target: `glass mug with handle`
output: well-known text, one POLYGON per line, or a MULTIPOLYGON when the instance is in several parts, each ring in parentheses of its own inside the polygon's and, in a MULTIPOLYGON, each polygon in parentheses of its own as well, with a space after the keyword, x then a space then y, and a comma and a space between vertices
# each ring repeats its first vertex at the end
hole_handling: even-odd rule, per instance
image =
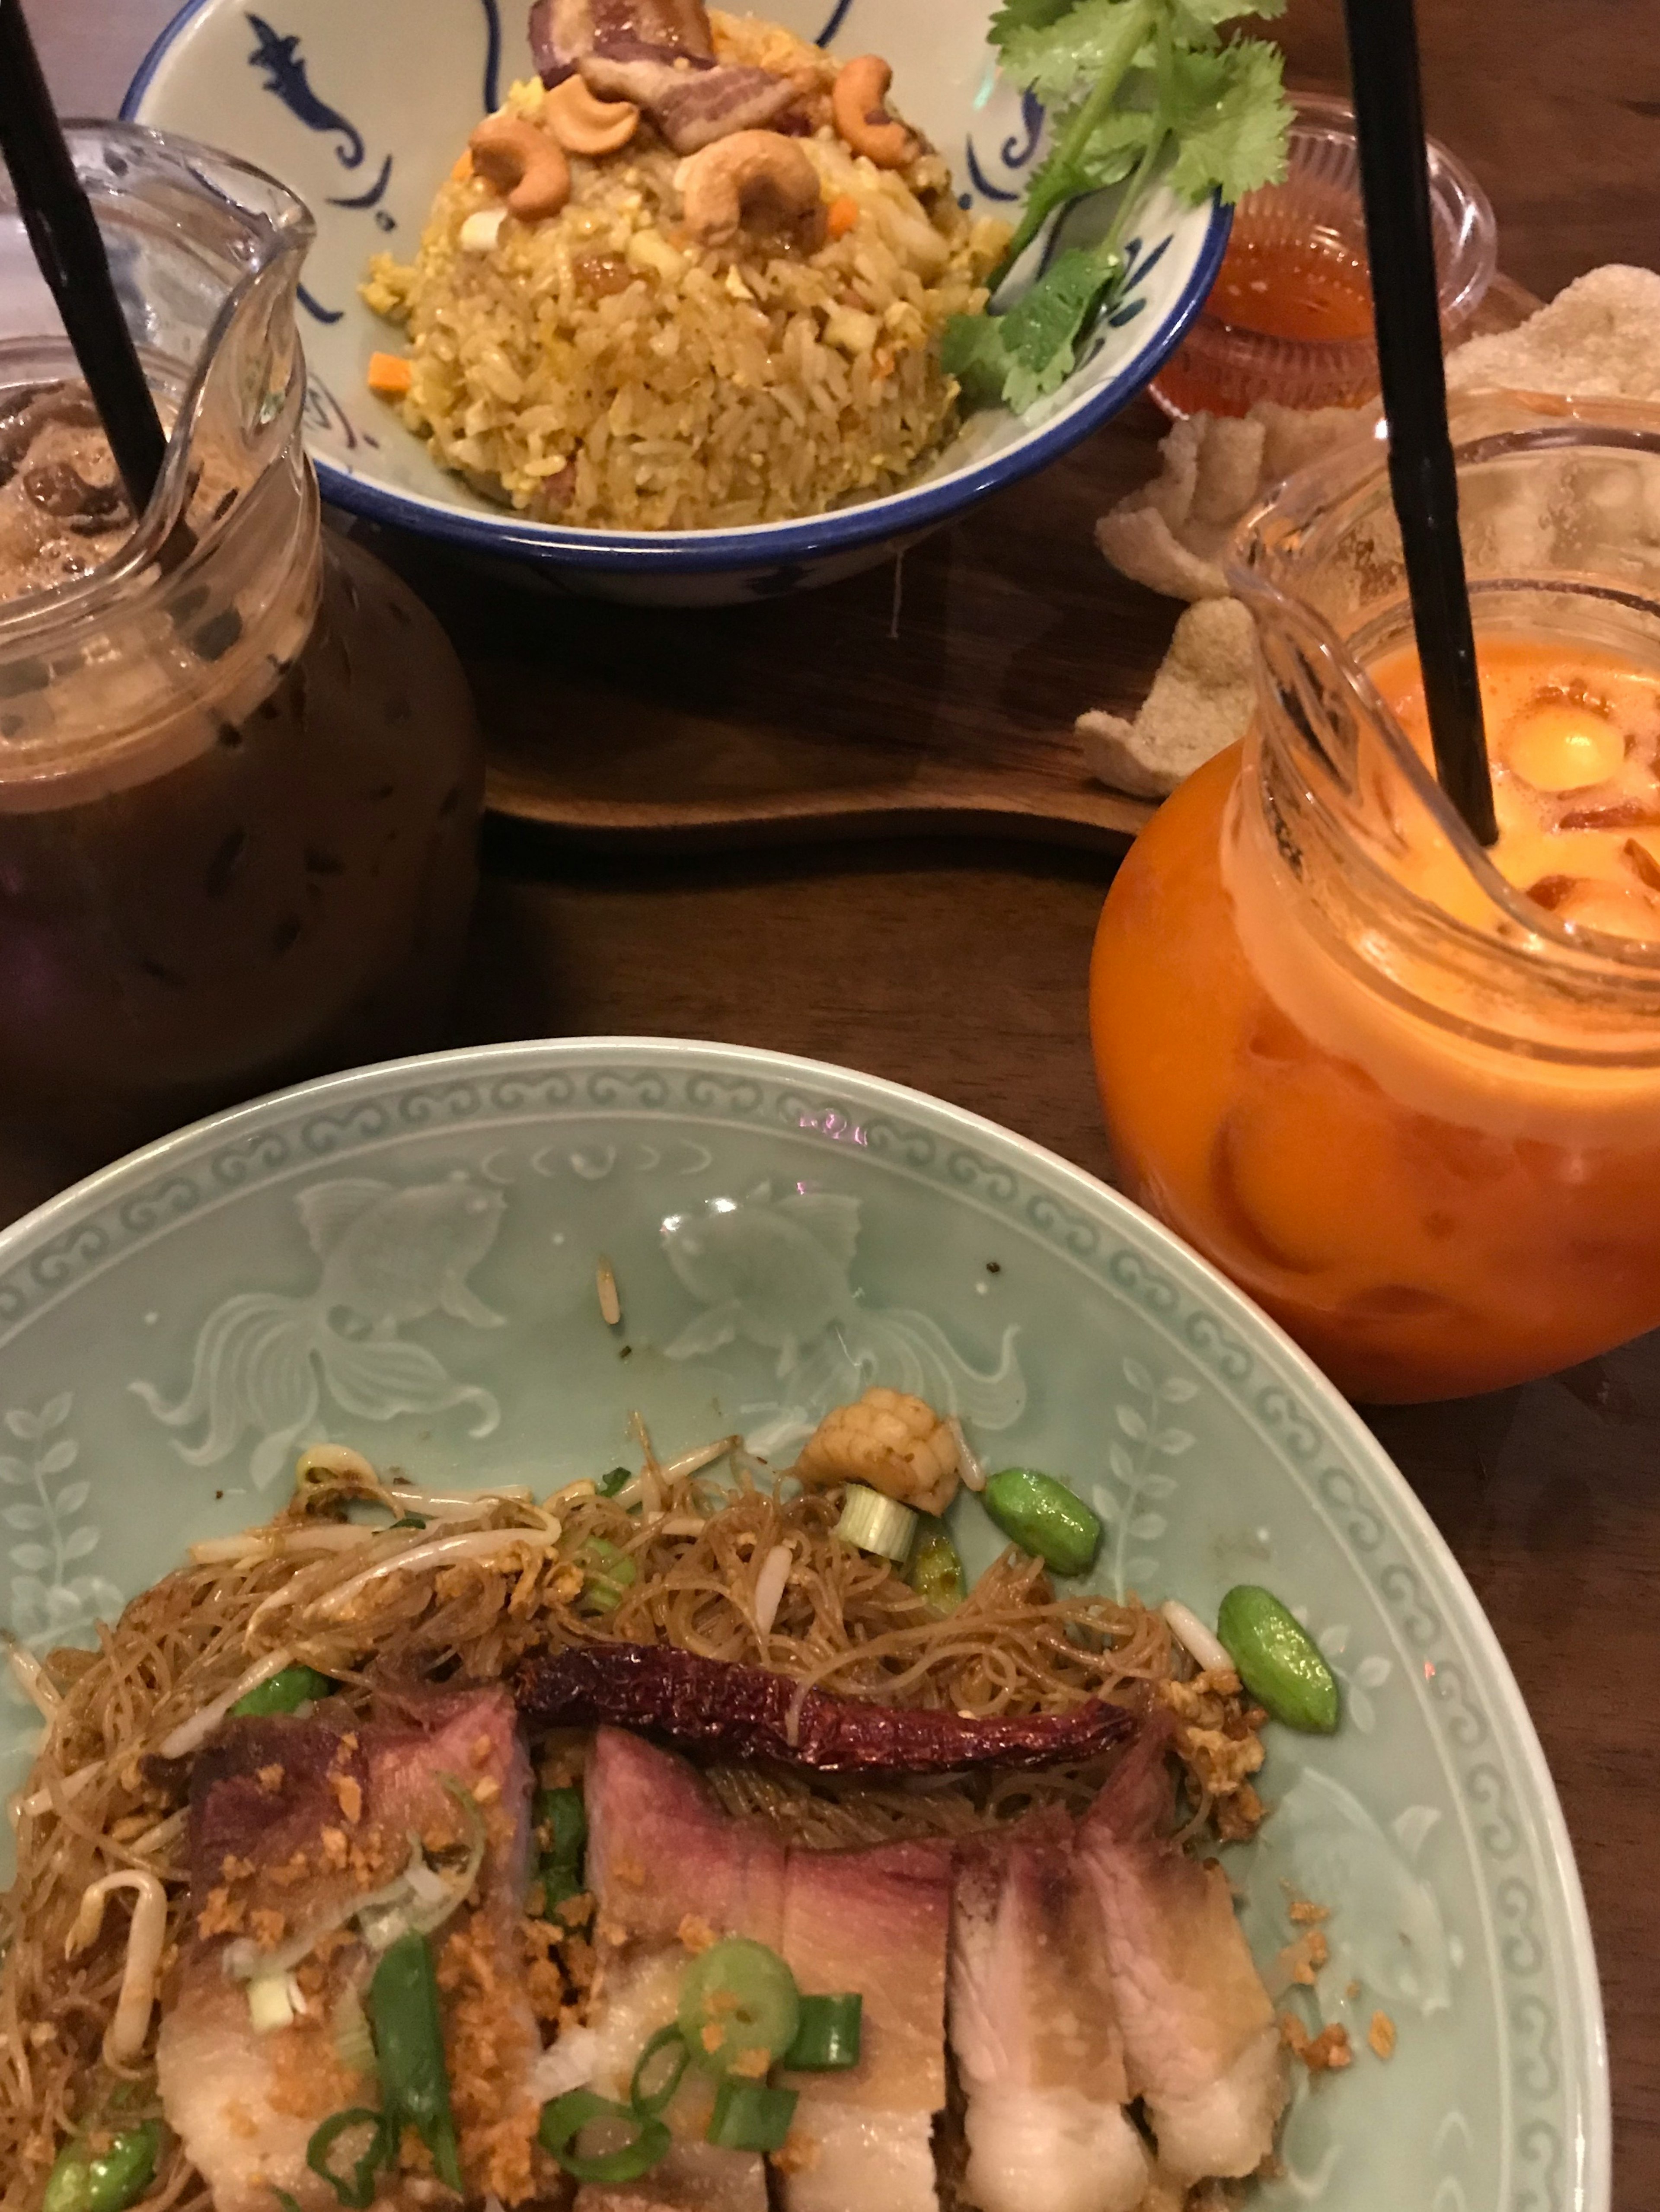
POLYGON ((3 181, 0 179, 0 441, 10 534, 0 533, 0 1122, 9 1155, 33 1146, 70 1172, 209 1109, 327 1068, 381 1057, 429 1042, 455 983, 473 893, 483 777, 481 742, 464 674, 440 626, 401 582, 360 548, 322 528, 317 486, 301 446, 306 386, 293 312, 312 220, 300 202, 269 178, 210 149, 131 126, 95 123, 70 132, 78 170, 94 201, 119 289, 172 434, 157 492, 130 534, 100 531, 119 493, 40 454, 93 416, 3 181), (61 556, 50 575, 17 558, 34 493, 65 514, 61 556))
POLYGON ((1244 744, 1207 764, 1167 801, 1118 872, 1098 927, 1091 981, 1092 1044, 1108 1126, 1126 1187, 1263 1304, 1351 1395, 1373 1401, 1426 1400, 1498 1388, 1578 1363, 1660 1323, 1660 410, 1497 393, 1454 404, 1462 516, 1502 837, 1491 853, 1477 847, 1434 781, 1382 435, 1363 436, 1292 480, 1240 533, 1231 580, 1257 619, 1259 709, 1244 744))

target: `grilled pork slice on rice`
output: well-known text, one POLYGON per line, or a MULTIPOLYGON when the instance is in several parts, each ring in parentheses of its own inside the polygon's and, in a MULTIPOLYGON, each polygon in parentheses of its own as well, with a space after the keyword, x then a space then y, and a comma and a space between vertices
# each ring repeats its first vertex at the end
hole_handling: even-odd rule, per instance
MULTIPOLYGON (((597 1968, 588 2022, 598 2040, 593 2085, 604 2094, 625 2101, 635 2062, 651 2036, 676 2020, 681 1977, 698 1948, 723 1936, 743 1936, 779 1950, 783 1927, 787 1853, 765 1830, 727 1815, 689 1764, 617 1729, 600 1728, 587 1771, 587 1880, 596 1900, 597 1968)), ((587 2185, 578 2193, 577 2211, 767 2212, 767 2184, 762 2155, 711 2146, 702 2140, 713 2111, 714 2088, 707 2074, 692 2068, 663 2116, 675 2140, 668 2155, 639 2182, 623 2186, 587 2185)))
POLYGON ((783 2179, 783 2199, 789 2212, 937 2212, 938 2198, 932 2140, 934 2117, 945 2106, 945 1993, 951 1910, 951 1850, 942 1842, 902 1842, 846 1851, 789 1850, 781 1950, 804 1996, 857 1991, 862 1996, 861 2056, 851 2070, 789 2075, 800 2095, 783 2179))
POLYGON ((1148 2161, 1140 2136, 1124 2111, 1129 2095, 1122 2034, 1094 1886, 1079 1860, 1075 1823, 1057 1810, 1034 1814, 1007 1833, 971 1839, 959 1848, 952 1921, 949 2035, 966 2102, 967 2165, 964 2194, 982 2212, 1137 2212, 1147 2189, 1148 2161))
MULTIPOLYGON (((191 1784, 189 1935, 166 1996, 156 2061, 164 2112, 211 2191, 216 2212, 272 2212, 282 2190, 307 2212, 338 2212, 336 2192, 307 2165, 307 2146, 319 2124, 346 2107, 379 2106, 374 2062, 359 2031, 362 2070, 343 2057, 381 1947, 400 1929, 441 1920, 432 1934, 460 2161, 470 2192, 513 2203, 532 2194, 531 2148, 540 2113, 528 2077, 540 2046, 519 1935, 530 1853, 530 1774, 510 1698, 494 1688, 468 1692, 423 1690, 383 1699, 370 1721, 356 1723, 344 1701, 324 1700, 309 1715, 228 1720, 198 1756, 191 1784), (265 2020, 287 2022, 256 2027, 250 1989, 265 2020)), ((431 2191, 384 2174, 376 2205, 414 2209, 431 2191)))
POLYGON ((606 99, 630 100, 648 112, 675 151, 685 155, 738 131, 773 126, 797 103, 800 88, 790 79, 761 69, 720 62, 702 0, 535 0, 529 21, 533 58, 546 85, 552 87, 578 71, 594 93, 606 99))
POLYGON ((1129 2094, 1143 2099, 1162 2170, 1177 2180, 1248 2175, 1268 2154, 1286 2092, 1274 2013, 1236 1917, 1226 1877, 1219 1864, 1193 1860, 1171 1841, 1172 1781, 1165 1759, 1166 1730, 1150 1725, 1124 1756, 1079 1826, 1078 1855, 1098 1899, 1123 2042, 1129 2094))

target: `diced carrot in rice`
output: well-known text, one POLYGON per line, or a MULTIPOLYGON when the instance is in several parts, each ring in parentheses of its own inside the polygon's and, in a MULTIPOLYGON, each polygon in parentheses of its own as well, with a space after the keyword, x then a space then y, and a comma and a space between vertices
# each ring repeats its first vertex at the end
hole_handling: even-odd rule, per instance
POLYGON ((371 356, 366 379, 370 390, 384 396, 400 396, 410 391, 412 381, 412 364, 406 356, 376 351, 371 356))

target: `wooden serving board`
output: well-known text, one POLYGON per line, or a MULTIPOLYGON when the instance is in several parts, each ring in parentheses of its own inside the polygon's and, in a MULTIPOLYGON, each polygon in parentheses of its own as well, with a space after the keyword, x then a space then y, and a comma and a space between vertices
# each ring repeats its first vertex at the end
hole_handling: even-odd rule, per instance
MULTIPOLYGON (((447 624, 469 667, 488 739, 489 806, 591 848, 714 848, 884 835, 981 833, 1118 851, 1149 817, 1149 805, 1104 789, 1085 775, 1073 723, 1089 707, 1130 714, 1145 696, 1182 607, 1117 576, 1094 547, 1093 523, 1110 504, 1152 474, 1167 420, 1142 398, 1068 456, 911 550, 903 562, 835 586, 740 607, 698 611, 647 609, 576 599, 465 568, 425 544, 404 540, 386 550, 447 624)), ((1537 303, 1501 278, 1487 326, 1508 327, 1537 303)))

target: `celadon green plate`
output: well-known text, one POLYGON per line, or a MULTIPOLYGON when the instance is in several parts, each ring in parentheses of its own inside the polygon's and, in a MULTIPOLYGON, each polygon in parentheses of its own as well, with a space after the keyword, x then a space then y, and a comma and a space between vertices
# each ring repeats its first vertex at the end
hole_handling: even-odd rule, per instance
MULTIPOLYGON (((361 1072, 307 1086, 190 1129, 84 1183, 0 1237, 0 1617, 35 1650, 76 1638, 178 1561, 187 1541, 263 1518, 278 1505, 297 1449, 326 1437, 431 1482, 529 1480, 543 1491, 629 1457, 626 1418, 637 1408, 666 1451, 739 1429, 760 1452, 786 1454, 828 1406, 879 1380, 958 1412, 988 1464, 1032 1464, 1068 1476, 1107 1522, 1098 1585, 1184 1601, 1209 1620, 1231 1583, 1267 1583, 1304 1619, 1341 1680, 1346 1717, 1334 1739, 1268 1729, 1268 1820, 1254 1845, 1227 1858, 1259 1960, 1289 1940, 1292 1896, 1327 1905, 1331 1957, 1314 1990, 1290 1994, 1306 2022, 1345 2021, 1356 2051, 1348 2071, 1300 2086, 1262 2205, 1346 2212, 1607 2212, 1610 2123, 1596 1966, 1571 1850, 1540 1749, 1504 1657, 1460 1571, 1404 1482, 1335 1391, 1263 1316, 1164 1231, 1097 1182, 990 1123, 888 1084, 766 1054, 695 1043, 599 1040, 496 1047, 361 1072), (602 1255, 621 1286, 623 1326, 605 1327, 594 1288, 602 1255), (1399 2034, 1387 2063, 1366 2047, 1374 2011, 1399 2034)), ((0 1723, 9 1791, 28 1759, 33 1713, 8 1682, 0 1723)), ((970 1568, 994 1556, 995 1533, 968 1495, 954 1514, 970 1568)))

